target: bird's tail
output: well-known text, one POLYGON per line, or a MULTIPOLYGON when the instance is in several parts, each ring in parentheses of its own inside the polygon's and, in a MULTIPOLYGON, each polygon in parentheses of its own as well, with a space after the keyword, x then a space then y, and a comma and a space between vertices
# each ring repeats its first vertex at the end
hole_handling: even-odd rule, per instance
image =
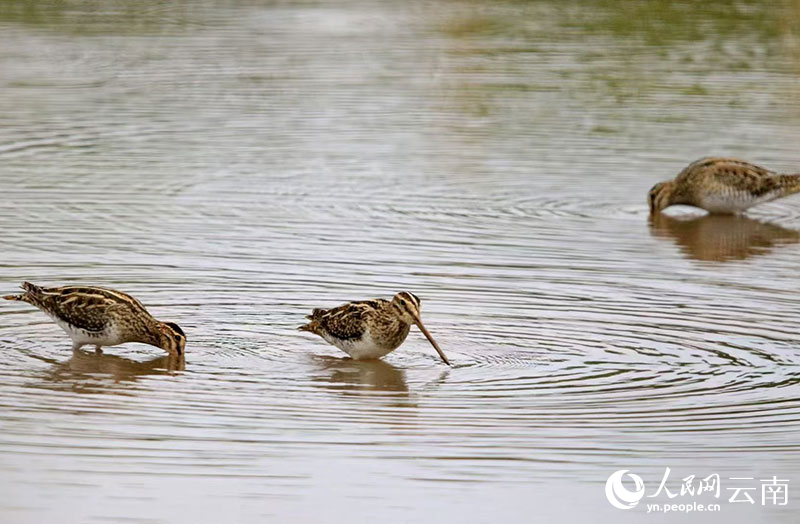
POLYGON ((311 315, 307 315, 306 318, 313 321, 318 320, 324 315, 328 312, 328 310, 320 308, 314 308, 311 315))
POLYGON ((298 327, 297 330, 300 331, 305 331, 317 334, 317 329, 318 323, 315 321, 313 321, 309 323, 298 327))
POLYGON ((786 195, 791 195, 800 192, 800 174, 787 174, 785 175, 778 175, 778 180, 786 195))
POLYGON ((307 319, 311 321, 311 322, 297 328, 300 331, 306 331, 311 332, 317 334, 318 332, 319 323, 318 320, 328 311, 324 309, 316 308, 312 310, 312 314, 306 316, 307 319))
POLYGON ((21 301, 35 304, 40 297, 44 294, 44 289, 29 282, 23 282, 21 287, 25 292, 21 294, 3 296, 2 298, 6 300, 17 301, 21 301))

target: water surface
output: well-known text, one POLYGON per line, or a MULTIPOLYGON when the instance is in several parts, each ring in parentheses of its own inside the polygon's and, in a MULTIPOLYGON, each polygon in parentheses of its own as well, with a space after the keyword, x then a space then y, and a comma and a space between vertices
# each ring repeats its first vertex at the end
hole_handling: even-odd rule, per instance
MULTIPOLYGON (((643 507, 624 513, 610 506, 602 491, 610 473, 626 468, 644 477, 650 495, 669 466, 673 488, 686 475, 800 479, 800 342, 798 338, 800 198, 763 205, 744 217, 706 217, 685 209, 648 221, 645 191, 701 155, 736 155, 779 171, 800 171, 796 5, 716 2, 499 2, 388 3, 357 1, 262 3, 256 2, 0 2, 0 222, 3 232, 0 292, 11 293, 22 279, 45 284, 90 283, 122 289, 141 299, 157 317, 178 322, 190 337, 185 364, 139 344, 74 354, 64 334, 45 315, 22 304, 0 304, 0 519, 4 522, 156 522, 507 521, 616 522, 646 518, 643 507), (401 348, 380 362, 354 362, 313 336, 295 331, 311 308, 401 291, 420 295, 427 326, 455 365, 448 369, 416 329, 401 348)), ((723 504, 720 513, 675 518, 708 522, 794 522, 792 491, 787 507, 723 504)))

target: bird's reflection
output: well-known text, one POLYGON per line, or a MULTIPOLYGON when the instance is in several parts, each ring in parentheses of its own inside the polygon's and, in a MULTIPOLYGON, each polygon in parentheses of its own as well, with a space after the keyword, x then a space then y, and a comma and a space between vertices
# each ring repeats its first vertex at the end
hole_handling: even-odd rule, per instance
POLYGON ((723 262, 734 260, 742 260, 755 255, 768 253, 772 248, 783 245, 797 243, 800 239, 800 232, 740 215, 708 215, 691 218, 678 218, 662 214, 650 215, 649 223, 651 234, 657 237, 671 238, 689 258, 698 260, 723 262))
POLYGON ((353 391, 366 389, 376 391, 409 392, 405 377, 405 371, 382 360, 361 361, 332 357, 319 357, 315 359, 320 366, 323 373, 318 379, 331 385, 334 389, 346 391, 353 391))
POLYGON ((165 355, 143 361, 139 361, 115 355, 81 350, 73 350, 72 357, 62 362, 43 358, 54 365, 43 375, 47 383, 65 385, 76 391, 93 391, 98 388, 89 387, 92 379, 110 378, 115 383, 132 382, 143 376, 152 375, 169 375, 185 369, 185 360, 183 356, 165 355))

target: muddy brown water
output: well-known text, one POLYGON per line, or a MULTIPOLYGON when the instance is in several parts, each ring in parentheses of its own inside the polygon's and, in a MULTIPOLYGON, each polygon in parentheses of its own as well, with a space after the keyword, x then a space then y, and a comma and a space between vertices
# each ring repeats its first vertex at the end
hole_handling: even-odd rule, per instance
POLYGON ((800 272, 800 197, 761 206, 744 217, 706 217, 686 208, 649 222, 644 198, 649 187, 702 155, 736 155, 779 171, 800 171, 796 5, 716 2, 500 2, 385 3, 353 2, 0 2, 0 293, 11 293, 20 282, 101 284, 138 296, 157 317, 181 323, 190 338, 185 366, 139 344, 73 354, 63 333, 45 315, 22 304, 0 303, 0 522, 488 522, 631 522, 646 519, 645 502, 630 511, 614 509, 603 494, 607 477, 621 468, 639 474, 650 496, 668 466, 671 492, 688 476, 721 475, 721 512, 675 517, 684 522, 795 522, 797 500, 781 506, 729 503, 730 477, 785 478, 800 485, 800 272), (310 308, 394 293, 410 289, 423 300, 423 319, 455 366, 445 367, 418 331, 382 362, 354 362, 316 338, 294 331, 310 308))

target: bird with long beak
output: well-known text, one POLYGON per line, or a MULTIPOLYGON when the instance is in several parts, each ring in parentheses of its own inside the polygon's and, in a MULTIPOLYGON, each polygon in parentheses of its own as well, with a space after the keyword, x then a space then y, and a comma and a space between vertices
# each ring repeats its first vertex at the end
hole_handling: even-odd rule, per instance
POLYGON ((756 165, 733 158, 710 157, 697 160, 682 170, 675 179, 655 184, 647 195, 651 214, 657 214, 667 207, 678 204, 689 205, 704 209, 713 214, 738 214, 755 205, 800 192, 800 174, 779 174, 756 165))
POLYGON ((448 359, 423 324, 420 315, 420 298, 409 292, 400 292, 394 296, 392 300, 379 299, 351 302, 328 310, 316 308, 306 317, 311 321, 297 329, 301 331, 307 331, 318 335, 356 360, 378 359, 386 355, 401 345, 408 336, 411 324, 415 324, 425 336, 445 363, 450 365, 448 359))

